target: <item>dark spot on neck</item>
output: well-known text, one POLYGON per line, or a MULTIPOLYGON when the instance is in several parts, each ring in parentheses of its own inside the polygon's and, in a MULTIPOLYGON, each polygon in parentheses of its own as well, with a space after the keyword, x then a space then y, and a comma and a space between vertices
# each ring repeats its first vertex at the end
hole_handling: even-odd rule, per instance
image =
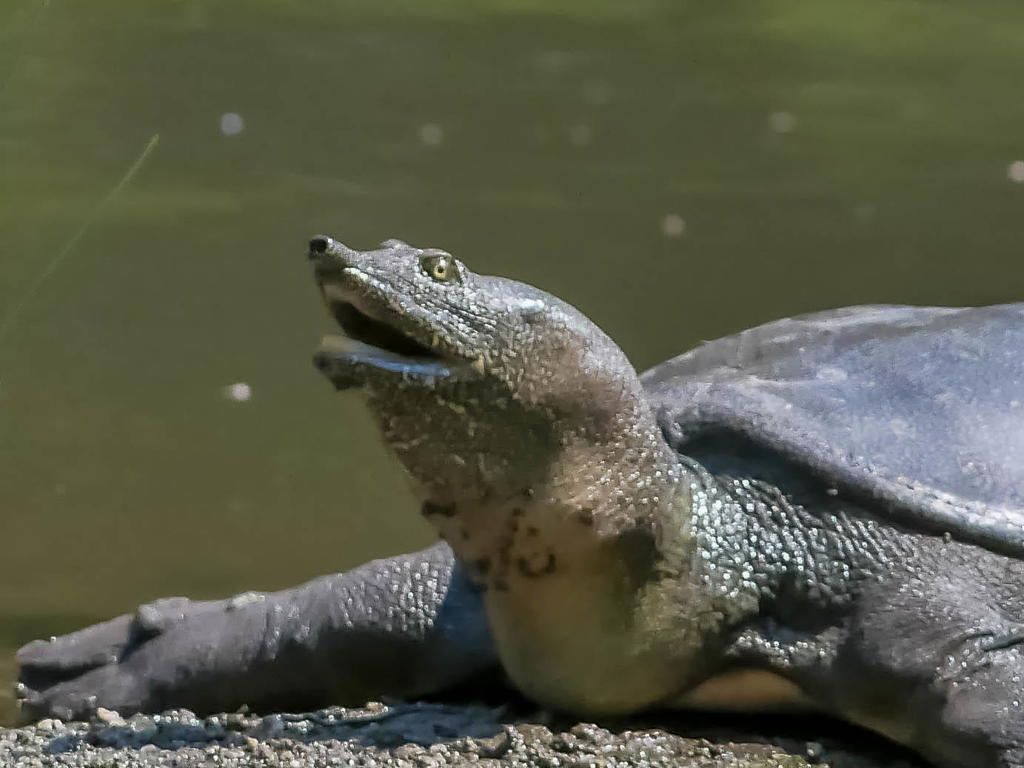
POLYGON ((527 529, 527 535, 532 536, 537 536, 539 532, 537 528, 531 525, 527 529))
POLYGON ((657 554, 657 544, 655 536, 652 532, 641 527, 636 527, 623 532, 618 538, 616 544, 630 582, 634 587, 646 582, 650 578, 657 554))
POLYGON ((556 567, 556 558, 554 553, 549 551, 538 566, 534 566, 529 558, 521 557, 517 559, 517 567, 522 576, 529 578, 534 578, 553 573, 556 567))
POLYGON ((590 508, 582 508, 575 513, 576 520, 580 523, 587 526, 592 526, 594 519, 594 511, 590 508))
POLYGON ((448 517, 452 517, 456 514, 457 510, 454 504, 439 505, 429 501, 422 503, 421 514, 425 517, 435 516, 448 517))

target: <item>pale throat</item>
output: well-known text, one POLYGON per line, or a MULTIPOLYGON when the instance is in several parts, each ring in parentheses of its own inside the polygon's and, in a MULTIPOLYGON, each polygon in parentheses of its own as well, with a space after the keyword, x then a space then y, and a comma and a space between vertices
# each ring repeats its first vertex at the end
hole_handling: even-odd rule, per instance
POLYGON ((680 478, 675 457, 657 434, 643 435, 632 429, 616 442, 567 441, 542 481, 510 498, 469 499, 424 503, 424 514, 451 546, 482 591, 498 649, 508 673, 525 692, 548 705, 580 711, 613 712, 644 706, 676 694, 676 651, 660 646, 673 633, 663 631, 661 609, 643 596, 648 592, 657 593, 665 576, 665 555, 674 559, 680 545, 675 534, 687 528, 689 489, 680 478), (625 682, 617 686, 606 686, 609 674, 625 682))
MULTIPOLYGON (((417 483, 424 516, 450 545, 481 586, 501 592, 519 586, 534 586, 538 580, 570 570, 593 558, 628 558, 630 569, 642 568, 637 547, 626 543, 648 539, 655 547, 663 542, 665 525, 678 526, 682 496, 689 497, 677 458, 652 425, 633 425, 617 439, 594 442, 589 436, 569 434, 559 441, 559 450, 526 450, 521 463, 543 458, 542 470, 501 472, 484 485, 477 468, 499 464, 491 455, 464 455, 457 461, 473 479, 462 483, 445 483, 443 487, 417 483)), ((651 566, 657 553, 650 546, 651 566)))
POLYGON ((472 581, 479 586, 497 651, 513 683, 534 700, 564 711, 603 713, 627 712, 675 700, 686 685, 700 641, 684 615, 690 594, 679 594, 695 555, 690 530, 692 486, 677 455, 664 440, 633 371, 624 361, 614 380, 583 394, 568 383, 566 397, 530 400, 487 381, 449 386, 418 386, 401 382, 369 390, 371 408, 386 442, 406 468, 426 518, 448 542, 472 581))
POLYGON ((615 572, 617 559, 629 568, 631 577, 642 578, 643 568, 653 568, 666 536, 679 527, 680 499, 685 496, 688 511, 689 488, 677 456, 664 439, 637 385, 616 390, 617 397, 587 403, 592 409, 558 411, 526 403, 497 388, 460 389, 426 388, 371 393, 370 404, 386 442, 406 468, 426 519, 438 530, 480 586, 495 593, 529 590, 556 577, 607 565, 615 572))

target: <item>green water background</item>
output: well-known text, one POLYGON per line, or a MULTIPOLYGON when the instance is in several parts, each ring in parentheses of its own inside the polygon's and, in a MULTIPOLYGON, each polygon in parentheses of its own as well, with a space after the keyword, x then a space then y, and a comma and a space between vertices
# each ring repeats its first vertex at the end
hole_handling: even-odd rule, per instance
POLYGON ((331 326, 319 305, 303 257, 309 235, 324 231, 363 249, 391 236, 451 250, 477 271, 506 274, 544 287, 577 304, 616 338, 641 370, 703 340, 778 317, 832 306, 869 302, 976 305, 1024 298, 1024 6, 1017 0, 740 1, 422 0, 249 0, 0 0, 0 321, 27 300, 0 351, 0 685, 10 688, 13 648, 34 637, 63 632, 163 595, 220 596, 246 589, 274 589, 433 540, 355 395, 337 395, 310 369, 310 352, 331 326), (97 208, 156 134, 160 141, 132 181, 94 217, 97 208), (35 281, 89 221, 90 227, 38 290, 35 281), (246 384, 249 400, 231 399, 232 384, 246 384))

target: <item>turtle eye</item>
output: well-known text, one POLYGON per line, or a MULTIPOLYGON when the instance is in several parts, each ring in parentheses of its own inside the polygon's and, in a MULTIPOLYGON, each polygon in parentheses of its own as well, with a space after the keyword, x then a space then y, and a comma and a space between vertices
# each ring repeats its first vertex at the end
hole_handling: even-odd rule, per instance
POLYGON ((420 264, 423 270, 428 276, 437 282, 453 282, 461 280, 461 274, 456 260, 448 254, 431 254, 422 256, 420 264))

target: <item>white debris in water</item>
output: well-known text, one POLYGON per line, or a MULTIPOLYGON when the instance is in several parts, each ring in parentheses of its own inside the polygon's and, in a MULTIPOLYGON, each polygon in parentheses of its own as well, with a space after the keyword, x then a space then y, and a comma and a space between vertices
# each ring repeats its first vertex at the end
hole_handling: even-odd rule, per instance
POLYGON ((792 113, 785 111, 777 111, 769 115, 768 122, 770 130, 776 133, 781 134, 791 133, 796 128, 796 118, 792 113))
POLYGON ((436 146, 442 144, 444 137, 444 132, 442 126, 436 123, 427 123, 419 127, 418 135, 420 142, 426 146, 436 146))
POLYGON ((874 204, 870 203, 860 203, 853 207, 853 215, 855 219, 863 223, 869 222, 875 218, 876 212, 876 208, 874 204))
POLYGON ((1007 168, 1007 176, 1010 181, 1017 183, 1024 183, 1024 160, 1017 160, 1009 164, 1007 168))
POLYGON ((223 388, 223 393, 225 398, 236 402, 246 402, 250 400, 252 396, 252 389, 250 385, 244 382, 238 382, 229 385, 223 388))
POLYGON ((660 226, 665 237, 672 238, 678 238, 682 237, 686 230, 686 222, 682 217, 674 213, 669 213, 662 218, 660 226))
POLYGON ((241 115, 233 112, 229 112, 221 115, 219 123, 222 134, 230 136, 236 135, 242 132, 245 127, 245 122, 241 115))
POLYGON ((532 64, 538 70, 551 74, 563 72, 567 70, 577 56, 573 51, 555 49, 536 52, 532 57, 532 64))
POLYGON ((599 106, 607 104, 611 101, 611 93, 610 89, 606 84, 598 82, 592 82, 583 87, 581 95, 584 101, 592 105, 599 106))
POLYGON ((208 10, 204 5, 197 3, 188 3, 182 8, 184 23, 188 26, 196 28, 206 28, 209 24, 209 15, 208 10))
POLYGON ((582 147, 590 144, 593 137, 593 132, 590 124, 581 123, 570 127, 568 133, 570 142, 575 146, 582 147))

